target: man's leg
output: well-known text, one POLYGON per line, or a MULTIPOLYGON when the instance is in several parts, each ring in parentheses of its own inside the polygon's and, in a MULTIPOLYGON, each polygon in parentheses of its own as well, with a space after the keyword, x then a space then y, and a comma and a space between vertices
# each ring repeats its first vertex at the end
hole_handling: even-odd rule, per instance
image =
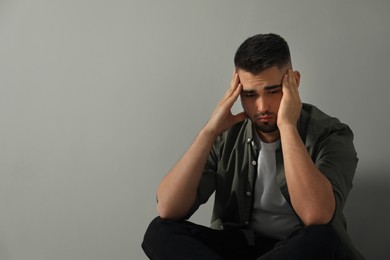
POLYGON ((190 260, 191 259, 206 259, 211 260, 216 259, 220 260, 225 259, 249 259, 253 249, 249 247, 245 235, 238 230, 226 231, 215 230, 186 221, 176 221, 164 220, 158 217, 151 222, 146 232, 142 247, 147 256, 151 259, 165 259, 169 260, 182 259, 190 260))
POLYGON ((290 260, 294 259, 304 260, 308 259, 325 260, 342 260, 346 259, 342 244, 340 239, 333 227, 330 225, 317 225, 303 228, 296 232, 295 232, 287 239, 277 243, 273 249, 259 258, 257 260, 283 259, 290 260))

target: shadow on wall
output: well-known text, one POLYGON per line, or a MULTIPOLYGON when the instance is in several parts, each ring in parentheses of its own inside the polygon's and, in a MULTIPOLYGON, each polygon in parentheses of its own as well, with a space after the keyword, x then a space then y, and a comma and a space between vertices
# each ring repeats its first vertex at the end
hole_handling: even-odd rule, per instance
POLYGON ((374 179, 363 178, 359 178, 360 174, 356 173, 358 178, 355 178, 354 186, 349 196, 344 212, 348 221, 348 231, 355 245, 367 259, 389 259, 390 255, 390 248, 388 244, 388 236, 390 232, 390 223, 389 219, 390 211, 390 203, 388 199, 390 198, 390 179, 384 175, 372 174, 368 173, 363 175, 372 177, 374 179))

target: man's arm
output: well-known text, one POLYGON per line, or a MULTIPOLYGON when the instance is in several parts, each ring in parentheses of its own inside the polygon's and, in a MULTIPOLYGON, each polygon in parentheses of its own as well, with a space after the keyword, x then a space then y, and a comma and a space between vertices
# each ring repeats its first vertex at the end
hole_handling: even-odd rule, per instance
POLYGON ((285 173, 292 206, 306 226, 320 224, 326 224, 332 219, 335 209, 335 199, 332 186, 330 182, 317 168, 311 158, 304 144, 301 139, 296 126, 302 106, 299 95, 298 88, 299 75, 295 72, 289 69, 283 80, 283 95, 278 114, 278 125, 281 137, 283 153, 285 173))
POLYGON ((177 220, 185 217, 191 208, 195 200, 199 183, 208 157, 213 144, 218 135, 229 128, 236 123, 245 119, 247 115, 243 112, 233 116, 230 110, 240 94, 242 88, 237 73, 235 72, 229 89, 214 111, 209 120, 200 132, 192 144, 182 157, 171 170, 163 179, 160 184, 157 191, 157 211, 161 218, 177 220))

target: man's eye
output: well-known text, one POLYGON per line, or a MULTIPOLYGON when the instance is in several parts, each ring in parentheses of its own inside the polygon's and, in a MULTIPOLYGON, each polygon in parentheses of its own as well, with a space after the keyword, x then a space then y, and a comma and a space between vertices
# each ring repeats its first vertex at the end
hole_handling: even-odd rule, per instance
POLYGON ((245 97, 252 98, 250 97, 255 97, 256 95, 256 93, 247 93, 246 92, 245 97))
POLYGON ((270 95, 279 93, 281 91, 279 90, 275 90, 271 91, 268 91, 267 94, 271 94, 270 95))

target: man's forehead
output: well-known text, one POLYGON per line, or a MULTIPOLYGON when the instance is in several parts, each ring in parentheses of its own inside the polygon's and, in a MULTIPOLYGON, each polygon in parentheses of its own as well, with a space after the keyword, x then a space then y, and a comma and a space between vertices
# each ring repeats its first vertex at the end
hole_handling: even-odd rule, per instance
POLYGON ((240 81, 243 87, 243 90, 247 91, 251 90, 255 91, 259 91, 273 89, 277 87, 281 87, 283 76, 281 76, 283 75, 271 78, 252 78, 242 77, 241 76, 240 81))
POLYGON ((265 70, 257 74, 253 74, 249 72, 241 70, 238 70, 238 74, 241 84, 242 82, 243 87, 263 87, 269 85, 271 85, 280 84, 282 80, 285 73, 285 71, 284 70, 280 70, 279 68, 275 66, 265 70))

